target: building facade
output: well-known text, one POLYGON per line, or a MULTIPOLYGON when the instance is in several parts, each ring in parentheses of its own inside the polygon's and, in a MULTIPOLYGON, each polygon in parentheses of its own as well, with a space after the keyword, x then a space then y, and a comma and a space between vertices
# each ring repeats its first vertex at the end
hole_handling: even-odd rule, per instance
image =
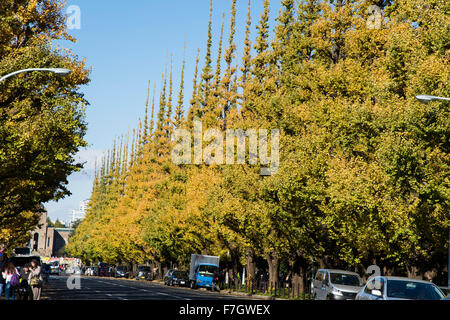
POLYGON ((56 256, 54 257, 63 256, 65 247, 71 234, 75 231, 70 228, 56 228, 48 226, 47 219, 47 214, 45 211, 41 216, 39 223, 36 229, 32 231, 32 236, 30 241, 28 245, 31 249, 33 253, 36 253, 42 256, 49 257, 56 256))

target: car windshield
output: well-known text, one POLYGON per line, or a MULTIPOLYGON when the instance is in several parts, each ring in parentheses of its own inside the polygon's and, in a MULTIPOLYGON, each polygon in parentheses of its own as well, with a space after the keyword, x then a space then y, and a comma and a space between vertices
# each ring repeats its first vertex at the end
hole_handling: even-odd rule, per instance
POLYGON ((213 265, 202 265, 199 267, 199 271, 200 275, 207 276, 213 276, 217 273, 218 267, 213 265))
POLYGON ((127 271, 127 267, 123 266, 118 266, 117 269, 117 271, 127 271))
POLYGON ((174 271, 173 276, 179 278, 187 278, 188 276, 187 272, 181 271, 174 271))
POLYGON ((361 286, 362 284, 360 279, 357 275, 340 273, 331 273, 330 275, 330 279, 332 284, 342 285, 355 286, 361 286))
POLYGON ((387 296, 391 298, 407 299, 418 300, 441 300, 444 296, 441 290, 433 284, 420 282, 399 280, 387 280, 387 296))

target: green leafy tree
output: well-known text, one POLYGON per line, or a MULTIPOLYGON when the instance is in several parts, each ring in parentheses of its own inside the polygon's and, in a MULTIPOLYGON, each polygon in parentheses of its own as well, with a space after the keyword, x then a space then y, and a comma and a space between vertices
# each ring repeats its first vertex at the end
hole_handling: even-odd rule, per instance
POLYGON ((75 155, 86 143, 83 138, 86 132, 85 109, 87 103, 80 92, 80 86, 89 83, 88 71, 85 67, 84 61, 79 61, 71 52, 53 49, 51 45, 54 40, 73 40, 66 32, 65 18, 62 2, 57 0, 25 1, 12 1, 6 0, 0 6, 0 22, 2 33, 0 41, 0 74, 4 75, 24 68, 57 67, 70 69, 72 73, 62 79, 53 74, 40 72, 24 73, 8 79, 0 84, 0 223, 2 230, 0 234, 0 242, 10 245, 16 241, 26 242, 28 238, 20 233, 11 234, 10 228, 14 229, 17 221, 26 217, 30 217, 29 223, 24 224, 30 231, 39 220, 26 212, 32 212, 36 215, 42 211, 41 204, 51 200, 58 200, 70 194, 66 187, 68 175, 81 169, 82 165, 75 160, 75 155))

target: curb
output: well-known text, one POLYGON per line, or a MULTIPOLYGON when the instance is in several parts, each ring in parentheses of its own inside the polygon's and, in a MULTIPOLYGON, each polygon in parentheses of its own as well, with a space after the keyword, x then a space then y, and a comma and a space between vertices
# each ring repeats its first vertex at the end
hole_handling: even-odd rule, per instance
POLYGON ((220 293, 224 295, 236 296, 236 297, 240 296, 244 296, 261 300, 288 300, 286 299, 273 297, 271 296, 262 295, 246 293, 244 292, 239 292, 229 291, 224 293, 220 292, 220 293))

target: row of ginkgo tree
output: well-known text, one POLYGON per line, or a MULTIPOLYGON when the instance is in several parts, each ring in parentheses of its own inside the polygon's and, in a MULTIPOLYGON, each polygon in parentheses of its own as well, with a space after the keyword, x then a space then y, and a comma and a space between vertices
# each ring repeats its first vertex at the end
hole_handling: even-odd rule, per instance
POLYGON ((282 0, 273 35, 269 28, 270 2, 265 0, 263 13, 257 24, 257 38, 251 39, 252 14, 249 6, 242 60, 236 58, 236 1, 232 0, 227 47, 222 51, 224 27, 222 23, 216 67, 212 65, 212 21, 210 15, 205 59, 202 68, 197 55, 192 97, 188 106, 184 105, 184 60, 177 102, 173 98, 172 64, 168 73, 164 74, 158 100, 148 98, 145 116, 131 135, 132 141, 130 149, 128 135, 118 141, 97 170, 88 213, 69 243, 68 252, 87 261, 131 263, 155 262, 159 265, 187 267, 192 253, 219 255, 235 280, 246 265, 247 281, 254 282, 257 268, 267 268, 270 283, 275 286, 280 270, 290 273, 295 288, 303 291, 313 260, 322 266, 353 269, 363 272, 369 265, 378 264, 384 273, 420 276, 431 270, 436 282, 444 275, 449 205, 449 109, 439 103, 420 105, 413 97, 420 93, 448 96, 449 62, 447 3, 443 1, 416 1, 382 2, 383 19, 379 29, 367 28, 369 1, 305 1, 282 0), (176 165, 172 160, 174 130, 182 128, 192 131, 196 120, 201 121, 204 129, 277 129, 281 131, 279 151, 280 157, 278 173, 261 177, 259 164, 219 165, 176 165))

